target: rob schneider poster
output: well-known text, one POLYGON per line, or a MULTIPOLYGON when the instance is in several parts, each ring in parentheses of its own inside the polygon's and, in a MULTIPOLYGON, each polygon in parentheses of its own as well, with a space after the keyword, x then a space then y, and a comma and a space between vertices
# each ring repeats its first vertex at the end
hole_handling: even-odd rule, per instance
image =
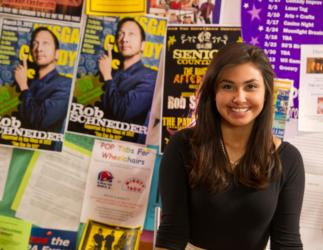
POLYGON ((16 147, 57 151, 61 151, 71 90, 73 72, 79 40, 79 29, 71 26, 54 24, 49 22, 45 24, 31 21, 24 19, 4 18, 2 21, 0 41, 0 144, 16 147))
POLYGON ((68 126, 68 131, 104 138, 141 143, 145 142, 157 75, 166 29, 166 20, 147 16, 125 17, 121 18, 115 17, 97 17, 91 16, 87 19, 78 66, 68 126))

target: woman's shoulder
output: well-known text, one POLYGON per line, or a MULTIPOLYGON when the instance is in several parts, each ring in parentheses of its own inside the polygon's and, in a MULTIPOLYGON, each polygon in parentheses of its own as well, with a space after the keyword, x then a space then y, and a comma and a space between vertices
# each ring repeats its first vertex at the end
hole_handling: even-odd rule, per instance
POLYGON ((172 134, 168 144, 166 145, 166 149, 169 148, 171 148, 171 150, 175 149, 181 151, 182 149, 184 150, 188 149, 189 146, 190 148, 190 140, 192 136, 193 132, 193 129, 191 128, 186 128, 175 132, 176 133, 172 134))
POLYGON ((282 164, 283 169, 283 173, 286 175, 291 175, 289 174, 300 172, 304 172, 304 165, 301 153, 300 152, 294 145, 286 141, 282 141, 281 144, 278 149, 278 153, 279 153, 282 164))
POLYGON ((286 158, 286 159, 290 158, 295 159, 295 157, 297 158, 301 158, 301 154, 299 150, 292 144, 287 141, 281 141, 281 142, 278 148, 278 151, 281 157, 284 159, 286 158))
POLYGON ((182 142, 180 143, 185 143, 189 142, 193 134, 193 128, 185 128, 175 132, 171 137, 171 141, 182 142))

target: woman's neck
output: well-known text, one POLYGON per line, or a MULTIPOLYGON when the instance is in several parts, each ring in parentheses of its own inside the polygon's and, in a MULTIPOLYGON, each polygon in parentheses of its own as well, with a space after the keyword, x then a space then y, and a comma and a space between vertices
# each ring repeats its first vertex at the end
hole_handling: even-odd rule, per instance
POLYGON ((223 145, 225 152, 226 156, 233 167, 234 166, 235 166, 243 156, 245 154, 247 145, 252 129, 249 125, 249 127, 238 127, 228 126, 224 124, 221 125, 221 126, 223 145))

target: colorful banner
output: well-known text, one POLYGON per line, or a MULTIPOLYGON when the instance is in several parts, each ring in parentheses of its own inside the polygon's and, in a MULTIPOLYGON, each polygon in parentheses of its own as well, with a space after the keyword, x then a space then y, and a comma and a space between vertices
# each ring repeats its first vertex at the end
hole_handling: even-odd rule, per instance
POLYGON ((56 20, 74 22, 80 22, 82 13, 83 0, 75 0, 71 1, 67 0, 32 0, 34 1, 26 0, 2 0, 0 3, 0 13, 17 15, 22 16, 26 16, 56 20))
POLYGON ((176 26, 169 26, 167 32, 167 42, 165 64, 164 85, 162 111, 161 151, 162 153, 169 140, 170 136, 174 134, 176 131, 186 127, 192 123, 192 112, 195 108, 196 104, 196 98, 195 94, 203 80, 203 77, 212 58, 217 54, 218 50, 227 44, 241 41, 240 29, 236 27, 197 26, 190 27, 176 26))
POLYGON ((75 83, 73 101, 70 112, 68 131, 91 135, 102 138, 107 138, 141 143, 145 142, 147 131, 150 111, 164 38, 166 27, 166 20, 143 16, 136 17, 126 22, 120 26, 120 34, 121 38, 117 41, 115 35, 118 23, 123 23, 123 19, 115 17, 96 17, 92 16, 87 19, 75 83), (144 35, 139 31, 142 27, 144 35), (106 70, 110 77, 106 78, 106 70), (132 34, 130 40, 128 34, 132 34))
POLYGON ((150 0, 149 13, 154 15, 163 17, 167 17, 170 24, 189 24, 187 25, 196 24, 200 25, 205 24, 217 24, 219 23, 221 8, 221 0, 192 0, 176 1, 154 0, 150 0))
POLYGON ((61 151, 67 113, 72 82, 72 78, 79 40, 79 29, 68 25, 46 24, 20 19, 4 18, 2 24, 2 29, 0 41, 0 143, 17 147, 61 151), (41 27, 46 27, 46 31, 37 31, 41 27), (34 44, 30 44, 34 35, 34 44), (54 43, 57 38, 58 45, 54 43))

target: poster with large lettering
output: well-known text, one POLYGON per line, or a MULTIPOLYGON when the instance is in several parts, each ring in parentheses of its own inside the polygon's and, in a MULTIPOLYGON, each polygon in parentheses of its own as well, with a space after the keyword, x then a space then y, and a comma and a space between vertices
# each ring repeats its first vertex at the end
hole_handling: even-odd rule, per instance
POLYGON ((22 16, 26 16, 56 20, 74 22, 80 22, 82 13, 83 0, 32 0, 34 1, 26 0, 0 0, 0 13, 6 14, 10 14, 22 16))
POLYGON ((106 138, 141 143, 145 143, 158 68, 166 30, 166 20, 144 16, 117 18, 119 17, 98 17, 90 16, 87 20, 75 82, 73 101, 71 107, 68 128, 70 132, 95 136, 101 138, 106 138))
POLYGON ((51 23, 45 24, 24 19, 4 18, 2 24, 2 29, 0 41, 0 144, 17 147, 61 151, 70 96, 74 66, 79 40, 79 29, 71 26, 51 23))
POLYGON ((192 123, 192 116, 191 112, 195 109, 196 103, 196 98, 195 94, 201 83, 204 75, 211 60, 217 54, 218 50, 227 44, 241 41, 241 37, 240 28, 236 27, 200 26, 187 27, 181 26, 169 26, 167 30, 167 43, 166 47, 164 83, 162 111, 161 152, 168 143, 169 139, 176 131, 186 127, 192 123))

